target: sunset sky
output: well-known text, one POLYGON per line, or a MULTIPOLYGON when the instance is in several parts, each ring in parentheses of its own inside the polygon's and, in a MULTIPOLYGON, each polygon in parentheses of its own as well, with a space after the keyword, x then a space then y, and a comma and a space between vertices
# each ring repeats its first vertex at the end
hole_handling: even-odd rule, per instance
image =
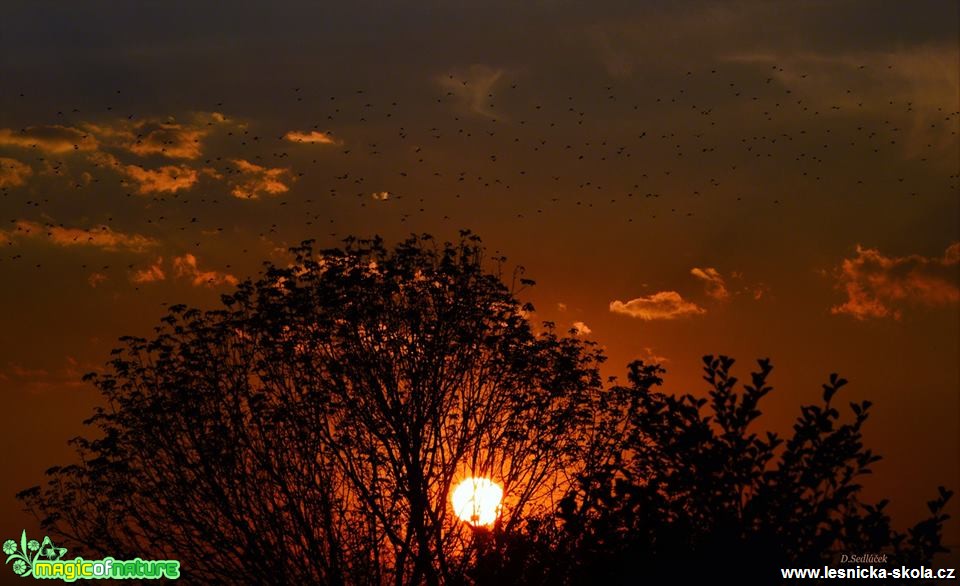
MULTIPOLYGON (((81 433, 98 396, 79 377, 103 366, 120 335, 149 335, 169 302, 212 307, 237 281, 257 274, 264 261, 287 263, 286 249, 309 237, 331 247, 348 235, 381 235, 390 242, 416 232, 450 240, 463 228, 479 233, 489 250, 522 265, 537 285, 521 294, 536 306, 534 317, 598 342, 609 356, 605 374, 620 375, 635 357, 664 363, 668 391, 703 393, 699 357, 709 353, 736 356, 742 378, 758 358, 772 358, 774 393, 766 400, 764 425, 786 431, 802 403, 816 402, 831 371, 850 379, 840 398, 875 402, 866 441, 885 457, 867 486, 869 498, 891 497, 895 520, 919 519, 938 484, 960 489, 960 106, 958 6, 955 1, 667 2, 348 2, 326 3, 66 2, 56 4, 14 0, 0 11, 0 360, 4 470, 0 477, 0 518, 4 537, 35 528, 12 494, 42 480, 43 469, 71 460, 66 440, 81 433)), ((945 541, 960 548, 958 523, 952 520, 945 541)))

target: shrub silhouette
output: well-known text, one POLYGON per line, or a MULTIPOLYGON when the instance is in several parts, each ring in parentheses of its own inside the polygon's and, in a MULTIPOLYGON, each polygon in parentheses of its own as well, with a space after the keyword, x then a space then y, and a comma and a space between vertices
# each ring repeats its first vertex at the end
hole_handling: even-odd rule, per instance
POLYGON ((871 473, 870 466, 881 458, 862 444, 862 427, 868 417, 871 402, 849 403, 850 421, 843 421, 835 400, 847 381, 832 373, 823 388, 823 404, 802 406, 789 439, 770 433, 759 435, 750 429, 761 413, 757 405, 773 389, 767 384, 772 367, 768 360, 758 360, 759 368, 738 393, 730 357, 704 356, 703 363, 710 398, 668 395, 655 390, 662 382, 663 368, 638 361, 629 365, 629 385, 612 387, 607 392, 607 433, 595 438, 591 466, 581 472, 553 515, 530 520, 522 532, 498 534, 481 557, 473 576, 478 582, 545 583, 670 583, 682 579, 714 580, 723 575, 738 583, 778 584, 780 567, 820 567, 838 564, 841 554, 887 554, 892 567, 928 565, 936 554, 947 551, 941 541, 943 523, 950 517, 942 512, 953 492, 940 487, 938 497, 927 503, 931 514, 904 533, 894 530, 885 511, 887 499, 875 504, 861 502, 859 477, 871 473))
POLYGON ((927 561, 938 552, 948 490, 930 503, 931 517, 904 534, 893 531, 883 506, 861 503, 857 480, 877 458, 861 444, 870 402, 851 404, 854 420, 843 423, 833 401, 845 381, 834 376, 824 388, 824 405, 803 407, 790 439, 751 432, 771 368, 766 360, 739 394, 728 357, 704 359, 710 399, 662 394, 660 366, 631 363, 627 385, 603 385, 598 372, 604 355, 591 342, 557 333, 552 323, 534 326, 516 295, 529 284, 519 269, 504 276, 504 258, 486 259, 479 238, 465 231, 458 242, 439 244, 427 235, 409 238, 389 250, 381 240, 346 240, 344 247, 317 252, 310 241, 294 249, 295 261, 288 267, 267 266, 262 278, 243 282, 212 311, 172 306, 152 338, 124 337, 105 373, 87 375, 105 399, 92 418, 93 437, 74 439, 79 461, 48 470, 48 482, 18 495, 47 529, 79 554, 180 560, 188 583, 452 584, 461 582, 552 583, 614 582, 714 562, 718 568, 756 568, 763 584, 776 581, 759 567, 826 560, 837 551, 891 552, 899 562, 927 561), (492 528, 472 528, 453 517, 449 501, 454 482, 469 475, 490 476, 503 486, 505 497, 500 517, 492 528))

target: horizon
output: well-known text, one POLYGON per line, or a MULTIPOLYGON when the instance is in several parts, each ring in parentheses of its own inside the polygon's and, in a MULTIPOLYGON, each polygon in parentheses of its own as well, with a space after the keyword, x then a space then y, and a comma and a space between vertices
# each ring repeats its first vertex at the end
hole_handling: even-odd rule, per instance
MULTIPOLYGON (((344 238, 380 235, 391 245, 411 234, 429 233, 442 243, 467 228, 481 237, 489 257, 503 255, 536 283, 518 295, 535 306, 530 322, 554 321, 558 330, 597 344, 607 357, 601 374, 625 380, 627 364, 636 359, 663 364, 666 392, 705 394, 701 356, 729 355, 741 381, 766 357, 775 365, 761 426, 786 433, 805 404, 817 402, 831 372, 850 380, 839 400, 874 402, 864 442, 884 457, 864 484, 866 499, 890 498, 895 527, 920 516, 937 485, 960 489, 960 34, 956 2, 876 3, 863 1, 840 3, 680 3, 572 2, 494 3, 484 8, 428 2, 316 6, 293 2, 268 9, 243 1, 225 9, 174 2, 126 6, 103 1, 51 9, 14 1, 0 24, 0 263, 2 322, 0 385, 7 402, 0 421, 10 451, 0 487, 0 523, 10 535, 40 531, 13 494, 43 480, 43 470, 72 460, 67 440, 81 433, 100 398, 82 374, 104 368, 120 335, 149 336, 171 303, 214 309, 239 281, 261 274, 263 261, 284 267, 294 259, 286 250, 311 237, 319 248, 340 247, 344 238)), ((944 540, 960 558, 960 523, 952 502, 944 540)))

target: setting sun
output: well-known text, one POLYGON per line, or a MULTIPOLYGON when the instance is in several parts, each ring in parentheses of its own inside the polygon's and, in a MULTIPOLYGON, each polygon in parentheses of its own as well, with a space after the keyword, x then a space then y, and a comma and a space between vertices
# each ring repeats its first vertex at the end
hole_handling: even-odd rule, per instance
POLYGON ((493 524, 499 514, 503 491, 500 485, 487 478, 470 477, 462 481, 453 492, 452 499, 454 511, 457 517, 473 526, 484 526, 493 524))

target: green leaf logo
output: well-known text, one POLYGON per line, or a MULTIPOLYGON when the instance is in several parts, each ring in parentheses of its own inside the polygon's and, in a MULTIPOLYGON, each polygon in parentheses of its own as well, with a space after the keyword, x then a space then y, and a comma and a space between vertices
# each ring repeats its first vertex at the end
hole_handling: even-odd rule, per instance
POLYGON ((25 530, 21 534, 19 543, 11 538, 4 541, 2 547, 3 553, 8 555, 5 563, 9 564, 13 561, 12 568, 13 572, 22 577, 32 576, 34 563, 40 559, 55 561, 60 559, 66 554, 67 548, 56 547, 50 538, 45 536, 41 543, 34 539, 28 540, 25 530))

